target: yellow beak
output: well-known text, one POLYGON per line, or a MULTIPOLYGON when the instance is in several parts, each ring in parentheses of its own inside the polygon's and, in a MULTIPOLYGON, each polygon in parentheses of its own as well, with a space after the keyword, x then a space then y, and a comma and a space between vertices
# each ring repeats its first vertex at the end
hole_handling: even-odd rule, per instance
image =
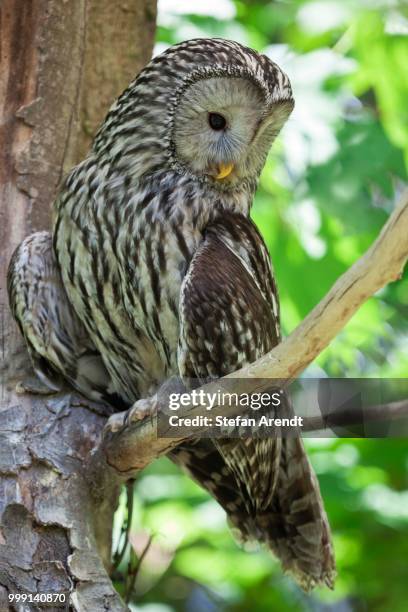
POLYGON ((215 176, 216 179, 222 179, 228 176, 232 171, 234 167, 234 163, 230 163, 226 164, 220 163, 218 167, 218 172, 215 176))

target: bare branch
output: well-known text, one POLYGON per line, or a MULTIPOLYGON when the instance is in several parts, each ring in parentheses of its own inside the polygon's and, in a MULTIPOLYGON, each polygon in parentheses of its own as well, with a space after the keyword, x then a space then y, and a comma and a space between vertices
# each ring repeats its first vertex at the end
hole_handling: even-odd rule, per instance
MULTIPOLYGON (((408 255, 408 191, 406 191, 374 243, 360 259, 340 277, 328 293, 293 332, 269 353, 252 364, 202 388, 207 393, 223 392, 248 393, 264 391, 270 386, 270 379, 276 379, 276 385, 285 386, 305 369, 329 344, 363 303, 385 285, 400 278, 408 255)), ((101 461, 103 457, 110 468, 116 470, 125 479, 142 469, 157 457, 168 452, 183 439, 157 438, 157 416, 135 423, 131 421, 124 425, 124 412, 110 418, 105 431, 104 438, 95 455, 95 460, 101 461)), ((221 414, 231 416, 240 412, 237 406, 229 410, 216 405, 212 410, 213 415, 221 414)), ((199 413, 201 408, 189 405, 187 414, 192 417, 199 413)), ((163 402, 152 399, 152 405, 156 401, 158 410, 165 408, 163 402)))

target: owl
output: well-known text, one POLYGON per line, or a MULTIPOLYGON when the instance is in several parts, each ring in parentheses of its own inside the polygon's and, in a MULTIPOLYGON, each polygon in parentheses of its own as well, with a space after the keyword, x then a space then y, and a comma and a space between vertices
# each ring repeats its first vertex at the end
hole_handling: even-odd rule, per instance
MULTIPOLYGON (((280 341, 279 300, 266 245, 249 215, 257 183, 269 149, 295 105, 287 75, 267 57, 237 43, 221 39, 195 39, 173 46, 150 62, 112 106, 92 145, 88 157, 70 172, 62 186, 54 206, 52 235, 44 231, 28 238, 17 248, 10 265, 8 281, 11 308, 24 336, 37 374, 51 388, 58 389, 64 379, 89 398, 107 400, 119 409, 138 405, 138 401, 152 395, 171 377, 178 376, 187 386, 192 379, 196 384, 228 374, 261 357, 280 341)), ((219 502, 240 539, 264 542, 305 590, 319 584, 333 585, 334 563, 329 527, 316 479, 300 438, 254 438, 195 439, 178 446, 169 455, 219 502)))

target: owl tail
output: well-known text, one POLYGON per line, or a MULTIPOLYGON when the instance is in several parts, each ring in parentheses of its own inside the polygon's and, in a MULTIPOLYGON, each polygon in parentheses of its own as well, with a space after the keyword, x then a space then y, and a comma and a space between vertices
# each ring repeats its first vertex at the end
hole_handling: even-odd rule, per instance
POLYGON ((179 465, 215 498, 225 510, 234 535, 241 542, 257 541, 266 544, 282 563, 283 568, 305 591, 309 591, 315 586, 324 584, 332 588, 336 572, 328 520, 324 508, 317 479, 310 464, 301 438, 281 438, 269 440, 269 458, 265 461, 265 440, 202 439, 188 442, 175 448, 168 456, 179 465))
POLYGON ((308 458, 301 437, 282 438, 279 469, 274 493, 269 507, 256 514, 255 522, 258 531, 255 538, 265 542, 280 560, 285 571, 292 576, 305 591, 310 591, 313 587, 324 584, 333 589, 336 570, 329 524, 321 496, 318 481, 308 458))

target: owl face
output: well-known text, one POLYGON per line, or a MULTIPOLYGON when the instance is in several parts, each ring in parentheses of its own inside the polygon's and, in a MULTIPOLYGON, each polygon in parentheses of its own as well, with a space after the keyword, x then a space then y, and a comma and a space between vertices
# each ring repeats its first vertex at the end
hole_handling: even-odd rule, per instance
POLYGON ((215 38, 189 40, 174 46, 154 58, 115 102, 94 141, 92 153, 110 166, 110 175, 125 176, 135 181, 177 180, 181 173, 192 179, 207 183, 220 190, 253 190, 271 144, 292 110, 294 104, 289 79, 279 67, 267 57, 233 41, 215 38))
POLYGON ((256 179, 261 171, 271 144, 292 110, 294 103, 292 97, 278 87, 272 88, 272 92, 262 83, 243 71, 241 75, 219 74, 198 79, 186 88, 182 94, 174 114, 173 135, 175 154, 179 163, 189 172, 201 179, 208 180, 220 189, 228 189, 238 186, 245 179, 256 179))

